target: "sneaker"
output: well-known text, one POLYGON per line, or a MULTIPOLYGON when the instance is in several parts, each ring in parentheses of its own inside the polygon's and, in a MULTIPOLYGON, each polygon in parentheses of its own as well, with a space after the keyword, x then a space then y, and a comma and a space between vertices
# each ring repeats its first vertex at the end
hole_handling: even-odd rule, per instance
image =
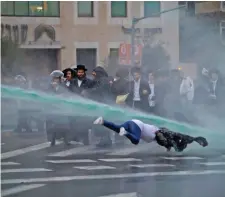
POLYGON ((102 125, 103 123, 103 117, 100 117, 96 119, 93 123, 94 124, 99 125, 97 124, 102 125))
POLYGON ((121 127, 120 130, 119 135, 122 136, 126 135, 127 133, 127 132, 124 127, 121 127))

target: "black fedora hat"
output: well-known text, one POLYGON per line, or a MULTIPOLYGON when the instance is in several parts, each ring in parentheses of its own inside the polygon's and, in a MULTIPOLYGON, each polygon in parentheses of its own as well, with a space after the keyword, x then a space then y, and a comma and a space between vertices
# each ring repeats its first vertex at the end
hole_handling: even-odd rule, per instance
POLYGON ((64 77, 66 77, 68 71, 70 71, 73 77, 75 76, 75 70, 71 68, 67 68, 62 71, 64 73, 64 77))
POLYGON ((77 70, 82 70, 87 71, 87 68, 86 70, 85 65, 77 65, 77 68, 73 70, 79 71, 77 70))

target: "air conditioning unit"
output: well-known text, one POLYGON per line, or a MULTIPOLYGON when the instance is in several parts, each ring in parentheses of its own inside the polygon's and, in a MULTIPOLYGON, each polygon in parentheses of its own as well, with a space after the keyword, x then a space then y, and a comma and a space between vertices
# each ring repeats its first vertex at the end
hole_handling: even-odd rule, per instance
POLYGON ((220 37, 223 44, 225 45, 225 21, 221 21, 220 24, 220 37))
POLYGON ((225 12, 225 1, 221 1, 220 10, 223 12, 225 12))

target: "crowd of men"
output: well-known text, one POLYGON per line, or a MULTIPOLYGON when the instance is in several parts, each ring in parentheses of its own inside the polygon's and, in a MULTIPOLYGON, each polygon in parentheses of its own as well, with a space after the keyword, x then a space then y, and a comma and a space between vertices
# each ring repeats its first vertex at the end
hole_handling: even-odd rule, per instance
MULTIPOLYGON (((209 70, 203 69, 202 74, 204 85, 196 85, 190 76, 184 76, 183 72, 177 69, 169 70, 159 70, 155 72, 143 73, 141 67, 134 67, 130 69, 122 68, 117 71, 116 76, 109 76, 105 69, 99 66, 94 69, 89 76, 87 73, 87 68, 83 65, 77 65, 76 68, 68 68, 62 71, 58 70, 53 71, 49 77, 49 81, 43 81, 39 79, 32 87, 34 89, 40 90, 50 94, 65 95, 68 93, 76 94, 89 99, 108 104, 120 105, 122 107, 129 107, 152 114, 177 120, 196 124, 195 120, 192 116, 188 116, 188 111, 192 106, 193 104, 214 105, 219 105, 223 102, 224 90, 224 85, 221 77, 219 71, 215 69, 209 70)), ((48 138, 53 146, 55 143, 55 139, 57 138, 54 125, 50 118, 47 122, 47 129, 50 128, 48 138)), ((18 74, 15 78, 15 85, 25 88, 27 81, 25 77, 18 74)), ((64 137, 66 144, 70 144, 66 134, 64 137)), ((73 118, 70 119, 70 123, 74 123, 73 118)), ((106 141, 110 140, 109 136, 106 141)), ((70 124, 70 128, 74 126, 70 124)))

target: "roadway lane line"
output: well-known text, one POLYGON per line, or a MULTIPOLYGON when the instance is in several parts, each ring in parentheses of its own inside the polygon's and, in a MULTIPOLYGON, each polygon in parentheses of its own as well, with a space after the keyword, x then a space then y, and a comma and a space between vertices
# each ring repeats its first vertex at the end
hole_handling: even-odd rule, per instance
POLYGON ((136 193, 117 193, 119 194, 114 194, 102 196, 98 196, 101 197, 138 197, 138 194, 136 193))
POLYGON ((1 162, 1 166, 15 165, 20 165, 20 163, 12 162, 1 162))
POLYGON ((33 189, 45 186, 45 184, 33 184, 29 185, 24 185, 18 186, 8 189, 2 190, 1 192, 2 196, 7 196, 19 193, 33 189))
POLYGON ((136 153, 142 152, 146 152, 149 148, 149 144, 142 144, 137 147, 132 147, 124 148, 120 150, 116 150, 106 155, 115 156, 126 156, 136 153))
POLYGON ((141 159, 131 158, 111 158, 109 159, 99 159, 97 160, 108 162, 124 162, 139 161, 143 161, 141 159))
MULTIPOLYGON (((44 142, 46 143, 42 143, 37 145, 27 147, 20 149, 15 150, 7 152, 1 154, 1 159, 6 159, 17 156, 25 154, 30 152, 39 150, 44 149, 50 147, 50 143, 48 142, 44 142)), ((57 142, 57 144, 61 144, 63 142, 57 142)))
POLYGON ((207 166, 218 166, 225 165, 225 162, 208 162, 204 163, 196 163, 199 164, 207 166))
POLYGON ((93 160, 87 159, 78 159, 76 160, 45 160, 45 162, 57 164, 62 164, 77 163, 91 163, 98 162, 93 160))
POLYGON ((1 173, 10 173, 25 172, 40 172, 49 171, 53 171, 53 170, 42 168, 20 168, 18 169, 5 169, 1 170, 1 173))
POLYGON ((160 157, 167 160, 198 160, 203 159, 205 158, 197 157, 160 157))
POLYGON ((78 147, 63 151, 58 152, 51 154, 47 155, 49 156, 52 157, 64 157, 74 155, 80 153, 82 153, 89 150, 92 146, 87 146, 83 147, 78 147))
POLYGON ((44 183, 49 182, 62 182, 66 181, 85 180, 94 180, 111 179, 115 179, 134 178, 148 177, 163 176, 182 176, 201 175, 211 175, 216 174, 220 175, 225 174, 225 170, 207 170, 203 171, 180 171, 160 172, 139 173, 119 174, 113 174, 93 175, 75 176, 71 176, 51 177, 37 178, 17 179, 2 179, 1 182, 2 185, 9 184, 33 183, 42 182, 44 183))
POLYGON ((100 170, 113 169, 117 169, 115 167, 109 166, 76 166, 73 168, 84 170, 100 170))
POLYGON ((93 154, 108 153, 111 151, 109 150, 96 149, 96 146, 89 145, 91 146, 78 147, 63 151, 58 152, 51 154, 48 155, 48 157, 65 157, 74 155, 78 155, 93 154))
POLYGON ((157 167, 173 167, 176 165, 166 164, 142 164, 138 165, 128 165, 131 167, 142 168, 157 167))

